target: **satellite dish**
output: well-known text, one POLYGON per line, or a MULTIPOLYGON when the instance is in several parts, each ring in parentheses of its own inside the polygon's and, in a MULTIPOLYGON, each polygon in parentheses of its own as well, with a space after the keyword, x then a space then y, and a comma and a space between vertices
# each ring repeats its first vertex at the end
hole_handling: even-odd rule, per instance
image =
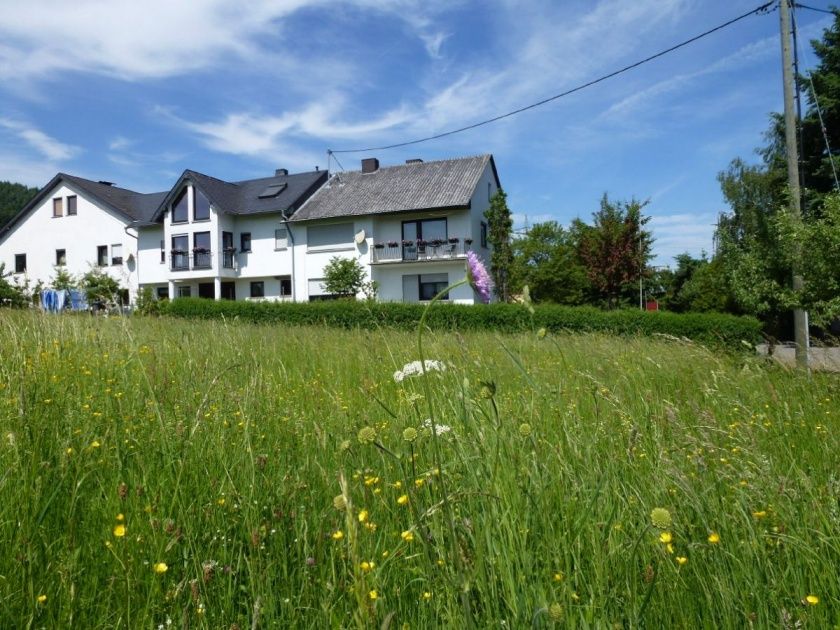
POLYGON ((361 230, 355 234, 355 242, 357 245, 361 245, 365 241, 366 237, 366 234, 364 229, 361 230))

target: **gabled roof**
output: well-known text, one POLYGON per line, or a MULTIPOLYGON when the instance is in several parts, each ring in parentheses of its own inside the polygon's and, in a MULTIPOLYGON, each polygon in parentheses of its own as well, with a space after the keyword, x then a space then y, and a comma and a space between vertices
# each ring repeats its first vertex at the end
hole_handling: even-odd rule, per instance
POLYGON ((173 187, 160 201, 152 217, 150 222, 160 222, 168 206, 172 203, 187 181, 192 182, 209 200, 216 209, 226 214, 239 215, 248 215, 281 212, 288 216, 297 210, 328 177, 328 171, 314 171, 296 174, 277 175, 270 177, 232 182, 228 182, 188 169, 181 176, 173 187), (261 196, 269 186, 277 186, 278 194, 270 196, 261 196))
POLYGON ((148 221, 158 207, 162 199, 166 196, 166 192, 145 194, 107 184, 90 180, 60 172, 45 186, 38 193, 25 207, 0 229, 0 238, 12 229, 11 228, 48 197, 57 186, 63 182, 70 187, 90 197, 119 215, 125 218, 127 222, 148 221))
POLYGON ((327 184, 319 189, 293 216, 291 220, 296 221, 444 208, 467 208, 483 173, 489 163, 498 187, 499 181, 492 155, 425 162, 413 162, 402 165, 380 168, 368 174, 360 171, 344 172, 333 176, 327 184))

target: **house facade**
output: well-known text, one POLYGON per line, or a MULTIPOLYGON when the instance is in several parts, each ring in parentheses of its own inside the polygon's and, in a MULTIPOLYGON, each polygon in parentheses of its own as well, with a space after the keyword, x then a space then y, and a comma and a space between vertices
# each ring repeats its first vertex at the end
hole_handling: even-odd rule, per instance
MULTIPOLYGON (((168 192, 143 194, 59 173, 0 233, 0 259, 17 279, 48 284, 60 267, 77 276, 96 266, 117 279, 134 300, 139 290, 148 287, 157 298, 196 297, 223 299, 306 301, 331 298, 324 285, 324 269, 334 257, 355 259, 365 268, 368 280, 377 282, 379 300, 416 302, 431 299, 439 290, 464 277, 466 252, 471 249, 485 260, 489 254, 484 213, 500 184, 493 159, 491 155, 436 161, 409 160, 406 164, 381 168, 375 158, 363 159, 361 170, 330 175, 325 171, 291 174, 280 168, 270 177, 229 183, 188 169, 168 192)), ((476 299, 470 287, 458 287, 447 299, 460 303, 473 303, 476 299)))

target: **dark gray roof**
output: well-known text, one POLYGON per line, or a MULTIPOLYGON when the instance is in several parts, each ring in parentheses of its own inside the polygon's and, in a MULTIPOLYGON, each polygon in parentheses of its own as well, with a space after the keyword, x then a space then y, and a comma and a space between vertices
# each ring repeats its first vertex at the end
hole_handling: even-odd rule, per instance
POLYGON ((47 197, 57 185, 63 182, 96 200, 131 222, 144 222, 150 220, 159 206, 162 200, 168 193, 164 192, 146 194, 137 192, 63 173, 58 173, 53 178, 24 208, 0 229, 0 236, 6 233, 18 222, 47 197))
POLYGON ((468 208, 471 198, 487 165, 491 167, 498 186, 499 182, 493 158, 490 154, 472 157, 425 162, 419 162, 381 168, 369 174, 359 171, 343 172, 332 177, 328 183, 322 187, 293 215, 292 220, 296 221, 442 208, 468 208))
POLYGON ((246 215, 281 212, 289 216, 301 206, 328 178, 328 171, 317 171, 232 182, 228 182, 191 170, 185 170, 175 185, 160 201, 154 215, 153 221, 160 221, 168 205, 174 200, 186 181, 190 181, 205 194, 216 209, 227 214, 246 215), (280 193, 273 197, 259 198, 268 186, 286 184, 280 193))

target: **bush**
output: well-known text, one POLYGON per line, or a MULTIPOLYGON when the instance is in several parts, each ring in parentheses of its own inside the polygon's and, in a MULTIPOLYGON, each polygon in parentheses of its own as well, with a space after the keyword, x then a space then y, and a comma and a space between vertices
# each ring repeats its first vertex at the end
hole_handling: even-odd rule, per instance
MULTIPOLYGON (((753 318, 714 313, 691 313, 647 312, 632 310, 603 311, 592 307, 574 307, 555 305, 535 305, 533 319, 526 308, 511 304, 471 305, 439 304, 432 309, 427 320, 429 328, 440 330, 519 332, 524 330, 544 328, 548 331, 601 332, 625 335, 646 335, 661 334, 682 337, 712 345, 738 346, 742 340, 752 344, 760 339, 761 323, 753 318)), ((425 305, 418 304, 329 301, 311 303, 227 301, 216 301, 197 298, 180 298, 161 305, 161 313, 177 317, 205 319, 234 318, 253 323, 281 323, 291 325, 324 325, 345 328, 372 329, 386 327, 408 330, 417 326, 425 305)))

